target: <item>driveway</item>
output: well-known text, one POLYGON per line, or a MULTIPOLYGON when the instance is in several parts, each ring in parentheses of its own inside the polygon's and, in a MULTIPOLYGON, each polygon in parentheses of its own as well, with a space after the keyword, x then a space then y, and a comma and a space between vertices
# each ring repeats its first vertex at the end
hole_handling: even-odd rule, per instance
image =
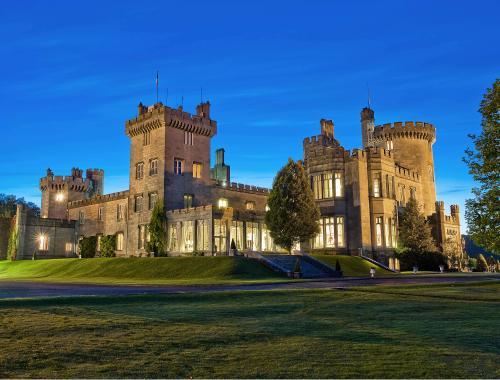
POLYGON ((409 275, 402 277, 378 278, 373 279, 367 278, 326 279, 303 282, 294 282, 259 284, 225 285, 164 285, 160 286, 122 285, 66 284, 58 283, 13 281, 0 281, 0 299, 51 297, 96 296, 117 296, 153 294, 200 293, 209 292, 232 291, 287 290, 292 289, 332 289, 364 286, 426 284, 449 284, 485 281, 500 281, 500 275, 490 274, 492 275, 477 275, 455 276, 438 275, 432 276, 415 276, 409 275))

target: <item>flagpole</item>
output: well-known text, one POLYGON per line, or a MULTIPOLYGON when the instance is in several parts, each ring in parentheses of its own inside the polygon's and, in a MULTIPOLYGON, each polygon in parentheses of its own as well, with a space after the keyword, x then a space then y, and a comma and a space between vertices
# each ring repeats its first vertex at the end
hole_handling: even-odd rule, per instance
POLYGON ((159 97, 158 98, 158 93, 159 77, 159 73, 157 70, 156 85, 156 94, 157 102, 155 103, 158 103, 159 97))

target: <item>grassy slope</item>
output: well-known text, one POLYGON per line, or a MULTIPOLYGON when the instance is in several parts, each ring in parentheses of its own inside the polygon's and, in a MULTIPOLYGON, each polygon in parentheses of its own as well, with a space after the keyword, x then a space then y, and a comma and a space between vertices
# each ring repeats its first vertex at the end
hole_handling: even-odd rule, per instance
POLYGON ((0 333, 0 346, 7 348, 0 352, 0 377, 140 377, 271 378, 319 378, 323 377, 380 378, 500 378, 500 332, 499 326, 500 284, 479 286, 458 286, 450 293, 449 286, 415 287, 397 287, 415 295, 388 294, 396 288, 378 288, 381 292, 315 290, 311 291, 247 292, 153 296, 55 299, 51 300, 12 300, 0 302, 3 323, 0 333), (464 302, 463 298, 476 300, 464 302))
POLYGON ((117 283, 168 284, 188 284, 248 282, 261 281, 278 281, 282 278, 259 264, 247 259, 230 257, 174 257, 170 258, 150 258, 146 259, 130 258, 67 259, 30 261, 0 262, 0 279, 17 279, 49 281, 117 283))
POLYGON ((383 268, 373 264, 366 260, 360 257, 353 256, 333 255, 312 255, 316 258, 324 262, 335 269, 336 261, 338 260, 341 266, 342 271, 344 276, 348 277, 359 276, 369 276, 370 268, 375 267, 376 271, 376 276, 387 275, 393 275, 394 273, 387 270, 383 268))

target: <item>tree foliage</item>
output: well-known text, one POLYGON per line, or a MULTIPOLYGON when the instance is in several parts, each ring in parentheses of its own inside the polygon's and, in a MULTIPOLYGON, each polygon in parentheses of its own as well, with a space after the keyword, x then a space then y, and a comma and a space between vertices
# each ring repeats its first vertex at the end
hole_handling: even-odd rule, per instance
POLYGON ((274 180, 272 189, 268 198, 268 202, 269 210, 266 214, 265 218, 266 224, 275 243, 290 252, 293 246, 298 242, 303 242, 315 236, 319 232, 318 222, 320 215, 319 210, 315 203, 313 194, 308 181, 302 164, 289 159, 288 163, 280 170, 274 180))
POLYGON ((40 210, 38 206, 34 203, 25 201, 24 198, 18 198, 14 195, 8 195, 0 193, 0 217, 13 217, 16 212, 16 206, 19 204, 25 205, 29 213, 35 216, 40 216, 40 210))
POLYGON ((10 228, 8 244, 7 251, 7 259, 12 261, 16 260, 17 252, 17 242, 18 232, 15 223, 15 218, 13 218, 11 224, 10 228))
POLYGON ((166 248, 167 220, 165 212, 164 203, 163 199, 159 199, 155 205, 153 209, 151 219, 148 228, 150 240, 146 244, 146 249, 148 252, 152 252, 155 257, 164 255, 166 248))
POLYGON ((436 251, 436 248, 434 240, 432 236, 431 227, 425 217, 420 211, 420 208, 416 199, 410 198, 404 210, 399 217, 399 232, 400 246, 408 249, 414 252, 419 253, 436 251))
POLYGON ((115 255, 116 243, 116 236, 114 235, 106 235, 101 237, 100 244, 100 256, 103 257, 114 257, 115 255))
POLYGON ((82 258, 91 258, 95 257, 96 253, 97 245, 97 237, 95 236, 91 236, 87 237, 84 237, 79 240, 78 244, 79 252, 82 258))
POLYGON ((500 81, 498 78, 492 87, 488 89, 482 100, 479 111, 482 115, 482 130, 479 136, 469 135, 473 142, 474 149, 467 148, 464 160, 469 168, 469 172, 480 186, 472 190, 474 198, 466 200, 466 210, 465 215, 468 225, 468 232, 474 242, 492 253, 500 254, 500 81))

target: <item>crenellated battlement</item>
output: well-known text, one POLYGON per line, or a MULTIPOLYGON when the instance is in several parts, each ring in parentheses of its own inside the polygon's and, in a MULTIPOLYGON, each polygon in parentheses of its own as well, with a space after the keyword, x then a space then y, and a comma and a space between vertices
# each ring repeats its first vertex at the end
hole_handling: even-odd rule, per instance
POLYGON ((340 146, 340 144, 337 140, 326 135, 321 134, 321 135, 312 136, 310 137, 304 138, 303 143, 304 149, 306 148, 310 149, 319 146, 326 146, 333 147, 340 146))
POLYGON ((369 147, 364 150, 368 153, 368 157, 373 158, 383 158, 392 159, 392 153, 391 151, 381 147, 369 147))
POLYGON ((174 214, 172 215, 179 214, 186 214, 197 211, 210 211, 214 208, 213 207, 210 203, 210 205, 206 205, 188 208, 171 210, 167 211, 166 214, 174 214))
POLYGON ((209 118, 210 112, 210 102, 200 104, 197 108, 197 113, 193 115, 187 112, 184 112, 182 107, 178 107, 177 109, 166 106, 159 102, 152 106, 146 107, 139 103, 139 115, 125 122, 125 131, 128 136, 135 136, 163 126, 168 126, 207 136, 215 136, 217 129, 217 122, 209 118))
POLYGON ((68 202, 68 209, 76 208, 89 205, 107 202, 115 200, 123 199, 127 199, 129 195, 129 190, 122 191, 103 195, 97 195, 91 198, 74 201, 68 202))
POLYGON ((40 190, 43 192, 48 190, 61 191, 66 190, 83 193, 88 191, 90 188, 92 179, 102 181, 104 174, 104 170, 100 169, 86 169, 86 179, 82 175, 83 171, 78 168, 72 168, 72 174, 68 176, 55 176, 49 168, 47 171, 47 176, 40 178, 40 190))
POLYGON ((435 126, 432 124, 424 122, 419 122, 408 121, 404 122, 387 123, 382 125, 375 126, 373 136, 375 140, 391 140, 397 138, 424 139, 431 142, 435 142, 435 126))
POLYGON ((421 181, 421 177, 419 173, 416 171, 408 169, 397 164, 395 164, 395 168, 396 174, 400 177, 404 177, 411 180, 419 182, 421 181))
POLYGON ((224 185, 224 183, 218 181, 214 181, 215 186, 229 190, 234 191, 250 193, 267 194, 269 194, 270 190, 271 189, 256 186, 233 182, 230 182, 224 185))

